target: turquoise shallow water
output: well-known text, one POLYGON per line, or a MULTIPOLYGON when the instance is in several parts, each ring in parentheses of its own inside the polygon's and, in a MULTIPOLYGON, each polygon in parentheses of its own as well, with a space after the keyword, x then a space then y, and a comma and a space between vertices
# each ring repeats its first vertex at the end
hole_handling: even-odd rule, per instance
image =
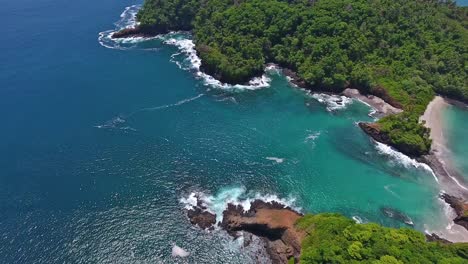
POLYGON ((468 159, 465 157, 468 157, 468 110, 460 107, 450 105, 450 106, 445 109, 444 116, 444 120, 445 124, 444 129, 444 134, 447 138, 449 148, 452 154, 451 156, 453 163, 456 168, 465 179, 468 180, 468 159))
MULTIPOLYGON (((282 199, 305 212, 337 212, 390 226, 404 226, 399 222, 381 214, 381 207, 388 206, 402 211, 410 217, 418 230, 443 230, 447 223, 444 210, 437 198, 439 188, 431 173, 416 163, 370 141, 356 125, 357 121, 370 120, 368 107, 358 102, 338 105, 325 96, 316 98, 290 86, 285 77, 270 70, 270 86, 256 90, 215 88, 196 76, 190 60, 175 45, 165 45, 161 39, 146 41, 133 40, 118 44, 100 39, 110 49, 99 44, 98 34, 113 27, 123 9, 139 1, 84 1, 64 4, 55 0, 39 1, 22 0, 4 4, 0 13, 10 25, 3 27, 0 58, 0 110, 4 113, 0 133, 0 263, 160 263, 187 262, 170 256, 174 242, 192 253, 187 261, 201 263, 253 263, 254 248, 242 250, 239 242, 218 231, 207 233, 191 226, 185 215, 183 199, 197 191, 212 199, 214 209, 221 208, 228 199, 239 200, 257 197, 282 199)), ((175 44, 190 44, 185 34, 177 34, 175 44)), ((123 16, 120 26, 130 22, 132 7, 123 16)))

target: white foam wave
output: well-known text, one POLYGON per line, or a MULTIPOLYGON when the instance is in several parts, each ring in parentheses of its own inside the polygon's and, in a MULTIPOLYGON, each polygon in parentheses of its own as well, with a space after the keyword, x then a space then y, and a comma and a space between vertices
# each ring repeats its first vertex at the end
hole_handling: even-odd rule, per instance
MULTIPOLYGON (((245 85, 238 84, 234 85, 223 83, 216 79, 212 76, 205 73, 200 70, 201 64, 201 58, 197 54, 194 42, 190 39, 182 37, 175 32, 167 35, 169 38, 163 42, 169 45, 173 45, 179 48, 180 51, 186 55, 186 62, 188 62, 188 66, 185 66, 179 62, 175 61, 175 62, 181 69, 194 71, 196 77, 202 79, 205 85, 223 89, 232 90, 232 89, 243 90, 254 90, 269 87, 271 80, 267 75, 267 73, 278 72, 278 67, 274 65, 268 65, 265 69, 266 73, 260 77, 256 77, 249 81, 249 83, 245 85)), ((172 57, 179 55, 179 53, 175 53, 172 57)))
POLYGON ((256 200, 261 200, 265 202, 277 202, 300 212, 301 208, 295 206, 295 199, 291 197, 286 199, 280 198, 276 195, 255 193, 248 193, 244 187, 235 187, 233 188, 227 188, 223 189, 215 195, 207 195, 202 192, 192 192, 187 197, 183 197, 179 200, 184 206, 185 209, 189 210, 200 204, 204 207, 206 207, 209 212, 216 214, 216 221, 221 223, 223 217, 222 212, 226 209, 228 204, 239 205, 243 207, 245 211, 250 211, 251 203, 256 200))
POLYGON ((327 111, 332 112, 339 110, 346 109, 347 105, 351 104, 354 101, 350 98, 342 95, 332 95, 320 93, 314 93, 316 94, 312 94, 312 97, 321 103, 326 105, 326 107, 327 111))
POLYGON ((357 224, 361 224, 364 223, 363 219, 361 217, 357 216, 352 216, 352 218, 357 224))
POLYGON ((374 118, 374 120, 378 120, 378 119, 375 115, 378 113, 377 108, 376 110, 373 106, 366 102, 358 98, 354 98, 357 100, 361 103, 369 107, 370 108, 370 112, 369 112, 368 116, 374 118))
POLYGON ((144 37, 130 37, 126 38, 112 39, 112 35, 116 32, 123 29, 128 28, 132 28, 138 25, 138 23, 136 20, 136 16, 138 12, 142 5, 131 5, 133 6, 126 7, 124 11, 122 12, 118 21, 114 23, 115 29, 100 32, 98 38, 98 42, 104 47, 111 49, 116 49, 123 50, 135 48, 136 46, 135 44, 152 39, 157 38, 155 37, 148 38, 144 37))
POLYGON ((272 157, 265 157, 265 159, 276 162, 277 163, 282 163, 284 162, 284 158, 272 157))
POLYGON ((402 153, 395 150, 391 147, 382 143, 378 142, 375 142, 378 153, 385 155, 391 158, 399 164, 400 164, 406 168, 413 168, 422 169, 427 171, 431 173, 438 184, 440 182, 439 181, 434 172, 430 167, 430 166, 424 163, 419 162, 407 156, 402 153))
POLYGON ((315 132, 314 132, 306 136, 308 137, 305 138, 305 142, 314 141, 321 135, 321 132, 319 131, 315 132))
MULTIPOLYGON (((438 200, 442 208, 444 216, 443 222, 441 223, 443 226, 436 225, 438 226, 429 225, 425 224, 425 233, 430 234, 434 233, 450 241, 455 242, 464 242, 468 241, 468 231, 461 226, 455 224, 453 220, 456 216, 455 210, 447 203, 439 197, 438 200)), ((444 191, 440 192, 443 193, 444 191)))
MULTIPOLYGON (((168 34, 151 37, 133 37, 114 39, 111 37, 115 32, 127 28, 133 28, 139 24, 136 20, 136 16, 142 5, 133 5, 126 8, 120 16, 120 20, 114 23, 117 29, 100 32, 98 39, 99 43, 106 48, 124 50, 137 48, 139 43, 154 39, 161 39, 165 44, 175 46, 181 51, 171 56, 171 61, 177 64, 181 69, 194 71, 196 77, 202 79, 205 85, 217 88, 232 90, 254 90, 262 88, 269 87, 271 80, 268 76, 268 74, 279 72, 279 68, 275 65, 271 64, 265 68, 265 73, 260 77, 256 77, 252 79, 245 85, 238 84, 234 85, 223 83, 208 74, 204 73, 200 70, 201 64, 201 58, 199 58, 196 51, 194 42, 190 38, 189 33, 176 32, 172 32, 168 34), (181 54, 187 57, 181 62, 176 58, 181 54)), ((144 50, 154 50, 154 48, 144 48, 144 50)))
POLYGON ((184 249, 176 245, 174 245, 172 249, 172 257, 183 257, 181 258, 187 257, 191 254, 184 249))

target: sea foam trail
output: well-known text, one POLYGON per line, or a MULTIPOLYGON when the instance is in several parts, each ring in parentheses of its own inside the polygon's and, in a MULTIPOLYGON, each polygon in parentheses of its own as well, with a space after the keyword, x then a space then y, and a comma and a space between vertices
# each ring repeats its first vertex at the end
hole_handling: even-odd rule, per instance
POLYGON ((123 38, 117 39, 113 39, 112 36, 115 32, 121 30, 125 28, 131 28, 137 26, 136 16, 138 12, 142 5, 131 5, 133 6, 126 7, 124 11, 122 12, 118 21, 114 23, 115 29, 108 30, 100 32, 98 36, 98 42, 104 47, 111 49, 125 50, 130 49, 136 48, 138 43, 152 39, 157 38, 157 36, 152 38, 136 37, 123 38))
POLYGON ((407 156, 402 153, 395 150, 391 147, 382 143, 378 142, 374 142, 376 143, 376 148, 379 153, 387 156, 391 158, 398 163, 402 165, 406 168, 412 168, 423 169, 431 173, 437 183, 439 183, 439 181, 434 172, 430 167, 430 166, 424 163, 419 162, 407 156))
POLYGON ((301 208, 295 206, 295 198, 280 198, 276 195, 255 193, 248 193, 244 187, 236 187, 232 188, 224 188, 215 195, 208 195, 202 192, 191 192, 188 196, 180 198, 180 202, 184 205, 184 209, 190 210, 197 206, 198 203, 207 208, 209 212, 216 214, 216 222, 222 222, 223 216, 223 211, 227 208, 228 204, 239 205, 243 207, 247 211, 249 210, 253 201, 257 200, 261 200, 265 202, 277 202, 293 209, 297 211, 301 211, 301 208))
MULTIPOLYGON (((166 44, 176 46, 180 51, 186 55, 186 60, 190 66, 184 67, 181 63, 174 61, 181 69, 194 71, 196 77, 202 79, 204 84, 212 87, 230 90, 234 89, 239 90, 254 90, 262 88, 270 87, 271 78, 268 77, 267 73, 278 73, 278 69, 275 65, 270 65, 265 68, 265 73, 260 77, 256 77, 252 79, 245 85, 238 84, 234 85, 223 83, 212 76, 205 73, 200 70, 202 62, 200 57, 197 54, 193 40, 186 38, 180 38, 180 34, 178 37, 176 32, 165 35, 168 39, 163 42, 166 44)), ((180 54, 174 54, 173 57, 177 55, 180 54)))
MULTIPOLYGON (((254 90, 262 88, 269 87, 271 80, 267 74, 278 73, 278 69, 275 65, 270 65, 265 68, 265 73, 260 77, 256 77, 252 79, 245 85, 238 84, 234 85, 223 83, 216 79, 212 76, 202 72, 200 69, 201 65, 201 58, 199 58, 196 51, 194 42, 190 38, 190 34, 181 32, 172 32, 167 34, 159 35, 152 37, 133 37, 114 39, 111 37, 115 32, 127 28, 131 28, 137 26, 136 16, 142 5, 133 5, 126 8, 120 16, 120 20, 114 23, 116 28, 112 30, 107 30, 99 33, 98 42, 104 47, 112 49, 125 50, 138 48, 137 44, 146 41, 157 39, 168 45, 176 46, 181 52, 171 55, 171 61, 177 64, 181 69, 193 71, 196 77, 203 80, 203 84, 216 88, 234 90, 254 90), (182 54, 185 55, 185 59, 181 62, 176 59, 177 56, 182 54)), ((143 49, 148 51, 148 48, 143 49)))
MULTIPOLYGON (((102 125, 94 126, 97 128, 106 128, 110 129, 118 127, 122 124, 126 122, 127 119, 139 113, 160 110, 175 107, 191 102, 204 96, 203 92, 202 94, 189 98, 183 99, 175 103, 163 105, 152 107, 143 108, 126 115, 120 115, 106 122, 102 125)), ((130 127, 123 127, 119 129, 136 131, 136 130, 130 127)))

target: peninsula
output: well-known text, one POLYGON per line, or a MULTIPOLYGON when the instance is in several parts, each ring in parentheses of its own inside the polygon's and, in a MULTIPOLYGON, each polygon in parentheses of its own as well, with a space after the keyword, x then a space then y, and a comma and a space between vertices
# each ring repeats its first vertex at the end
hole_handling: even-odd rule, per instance
POLYGON ((305 88, 315 91, 340 92, 347 88, 359 89, 360 93, 378 96, 395 108, 405 110, 400 113, 386 116, 373 124, 361 124, 362 128, 375 139, 383 142, 412 157, 419 157, 429 153, 431 148, 430 131, 418 120, 436 93, 464 102, 468 101, 467 71, 466 67, 468 43, 467 8, 459 7, 452 1, 427 0, 423 1, 385 0, 335 0, 323 1, 293 0, 146 0, 137 17, 138 27, 115 33, 113 37, 145 36, 182 30, 192 31, 197 51, 202 60, 202 70, 225 83, 244 83, 262 74, 267 63, 274 63, 294 73, 297 77, 296 82, 305 88))

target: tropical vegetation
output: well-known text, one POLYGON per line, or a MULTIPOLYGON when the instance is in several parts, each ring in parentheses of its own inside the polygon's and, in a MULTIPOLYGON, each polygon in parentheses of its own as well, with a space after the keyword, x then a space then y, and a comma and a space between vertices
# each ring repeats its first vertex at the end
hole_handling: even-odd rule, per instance
POLYGON ((404 109, 405 113, 381 119, 378 123, 382 133, 386 133, 395 147, 404 146, 419 155, 429 152, 431 143, 428 132, 418 120, 436 92, 468 103, 468 30, 467 8, 458 7, 453 0, 421 0, 417 1, 399 0, 146 0, 137 18, 142 28, 158 32, 174 30, 192 30, 203 70, 227 83, 242 83, 262 73, 266 63, 275 63, 292 70, 307 83, 308 88, 324 91, 339 92, 348 87, 358 88, 362 93, 378 95, 394 106, 404 109))
POLYGON ((468 243, 461 243, 447 244, 439 242, 426 242, 425 236, 420 232, 407 228, 387 228, 374 223, 358 224, 354 221, 338 214, 325 213, 316 215, 307 215, 298 220, 296 224, 298 228, 306 231, 307 235, 303 242, 300 263, 368 263, 372 264, 433 263, 445 263, 455 264, 468 262, 468 243))

